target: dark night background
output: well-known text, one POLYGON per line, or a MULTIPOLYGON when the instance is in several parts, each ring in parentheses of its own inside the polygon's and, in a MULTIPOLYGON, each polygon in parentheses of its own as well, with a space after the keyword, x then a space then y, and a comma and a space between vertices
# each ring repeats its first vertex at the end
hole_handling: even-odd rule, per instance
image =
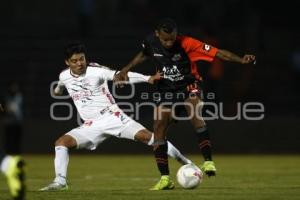
MULTIPOLYGON (((82 40, 87 46, 89 59, 119 70, 140 50, 140 44, 146 34, 150 33, 158 20, 164 17, 172 17, 178 24, 180 32, 193 36, 216 46, 236 53, 241 56, 245 53, 256 54, 258 64, 244 66, 232 63, 215 63, 213 67, 207 65, 209 77, 206 81, 206 91, 216 93, 216 102, 223 102, 225 116, 233 116, 237 113, 236 102, 262 102, 265 107, 265 119, 258 121, 236 120, 232 121, 216 120, 208 122, 215 152, 220 153, 300 153, 300 91, 300 45, 299 6, 297 1, 286 2, 238 0, 219 1, 215 0, 188 0, 182 1, 160 0, 104 0, 100 1, 92 0, 57 0, 47 1, 27 0, 25 1, 1 1, 0 23, 0 58, 1 66, 0 81, 0 95, 4 95, 10 81, 16 80, 20 83, 24 98, 24 133, 22 143, 24 153, 52 153, 55 139, 77 125, 75 116, 70 121, 54 121, 50 119, 50 105, 54 102, 61 102, 65 100, 56 100, 51 98, 49 91, 51 81, 57 80, 60 72, 64 67, 63 54, 63 46, 70 40, 82 40)), ((198 148, 194 140, 193 130, 189 122, 179 122, 169 130, 169 139, 185 153, 197 152, 198 148)), ((98 147, 97 152, 136 153, 152 152, 150 148, 130 141, 111 139, 98 147)), ((152 111, 145 108, 142 112, 140 122, 152 131, 152 111)), ((152 87, 146 84, 138 84, 136 96, 130 102, 140 101, 140 92, 153 91, 152 87)), ((148 62, 133 70, 145 74, 154 74, 154 66, 148 62)), ((64 107, 56 110, 57 115, 69 115, 64 107)), ((4 130, 1 125, 1 137, 4 130)))

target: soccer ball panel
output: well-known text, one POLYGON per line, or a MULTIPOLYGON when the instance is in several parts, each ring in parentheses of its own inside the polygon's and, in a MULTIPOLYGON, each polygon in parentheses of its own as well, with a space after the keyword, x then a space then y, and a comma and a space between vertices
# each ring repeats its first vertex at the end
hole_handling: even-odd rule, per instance
POLYGON ((203 174, 202 172, 196 165, 192 164, 186 164, 188 165, 183 165, 177 172, 177 181, 183 188, 187 189, 191 189, 195 188, 201 183, 203 178, 203 174))

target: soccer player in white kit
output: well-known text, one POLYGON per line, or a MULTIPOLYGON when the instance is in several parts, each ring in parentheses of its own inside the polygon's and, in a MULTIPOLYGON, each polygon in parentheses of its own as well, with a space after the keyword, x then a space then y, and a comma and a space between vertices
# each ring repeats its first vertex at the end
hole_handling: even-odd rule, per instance
MULTIPOLYGON (((153 144, 153 133, 148 130, 143 126, 129 117, 119 108, 110 92, 106 81, 113 80, 116 71, 110 69, 95 63, 91 63, 87 64, 86 57, 86 51, 84 45, 80 43, 74 43, 68 45, 65 50, 65 64, 69 67, 59 74, 59 81, 57 86, 54 90, 54 95, 62 95, 64 87, 66 88, 74 103, 80 115, 84 122, 81 126, 73 129, 62 136, 55 142, 55 156, 54 163, 56 176, 53 182, 47 186, 40 189, 41 191, 64 190, 68 189, 66 177, 69 158, 68 149, 76 147, 79 149, 85 148, 91 150, 96 149, 97 145, 101 143, 106 139, 112 136, 139 141, 149 145, 153 144)), ((138 73, 128 72, 129 82, 133 83, 144 82, 152 83, 160 78, 159 72, 153 76, 146 76, 138 73)), ((176 159, 182 164, 192 163, 191 161, 183 156, 169 141, 168 143, 168 155, 176 159)))

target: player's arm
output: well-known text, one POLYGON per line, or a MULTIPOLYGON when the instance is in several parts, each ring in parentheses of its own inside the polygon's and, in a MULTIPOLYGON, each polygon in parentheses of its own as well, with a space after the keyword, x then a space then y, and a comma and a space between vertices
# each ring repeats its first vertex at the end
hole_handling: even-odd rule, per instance
POLYGON ((216 48, 208 44, 206 44, 196 39, 189 37, 183 37, 182 42, 182 46, 188 54, 189 57, 193 62, 201 60, 212 62, 214 59, 216 57, 222 60, 240 63, 243 64, 247 64, 255 61, 255 56, 253 55, 244 55, 243 57, 239 57, 239 56, 227 50, 221 49, 216 48))
POLYGON ((63 83, 60 81, 58 81, 58 83, 56 87, 54 88, 53 93, 55 96, 61 96, 63 94, 64 88, 65 88, 63 83))
POLYGON ((147 57, 144 53, 143 51, 142 51, 138 53, 126 66, 122 68, 120 72, 115 75, 114 80, 115 84, 117 82, 128 81, 128 77, 127 73, 134 67, 139 64, 143 62, 147 59, 147 57))
POLYGON ((149 76, 134 72, 128 72, 129 82, 132 83, 147 82, 151 84, 154 84, 154 82, 161 79, 162 77, 161 73, 158 71, 155 75, 149 76))
POLYGON ((144 51, 139 52, 129 63, 129 64, 126 65, 121 71, 128 72, 134 67, 139 64, 143 62, 147 59, 147 57, 143 52, 144 51))
POLYGON ((253 55, 249 55, 247 54, 242 57, 240 57, 234 53, 231 52, 227 50, 222 49, 218 49, 216 56, 218 58, 222 60, 228 61, 235 62, 243 64, 247 64, 255 61, 255 56, 253 55))

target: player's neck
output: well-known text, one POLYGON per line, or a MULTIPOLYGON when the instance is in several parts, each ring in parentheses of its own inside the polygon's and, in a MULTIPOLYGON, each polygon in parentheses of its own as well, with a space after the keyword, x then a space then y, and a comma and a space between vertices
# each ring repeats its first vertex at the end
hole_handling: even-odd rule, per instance
POLYGON ((77 78, 84 74, 86 72, 79 74, 74 73, 70 68, 70 73, 73 77, 77 78))

